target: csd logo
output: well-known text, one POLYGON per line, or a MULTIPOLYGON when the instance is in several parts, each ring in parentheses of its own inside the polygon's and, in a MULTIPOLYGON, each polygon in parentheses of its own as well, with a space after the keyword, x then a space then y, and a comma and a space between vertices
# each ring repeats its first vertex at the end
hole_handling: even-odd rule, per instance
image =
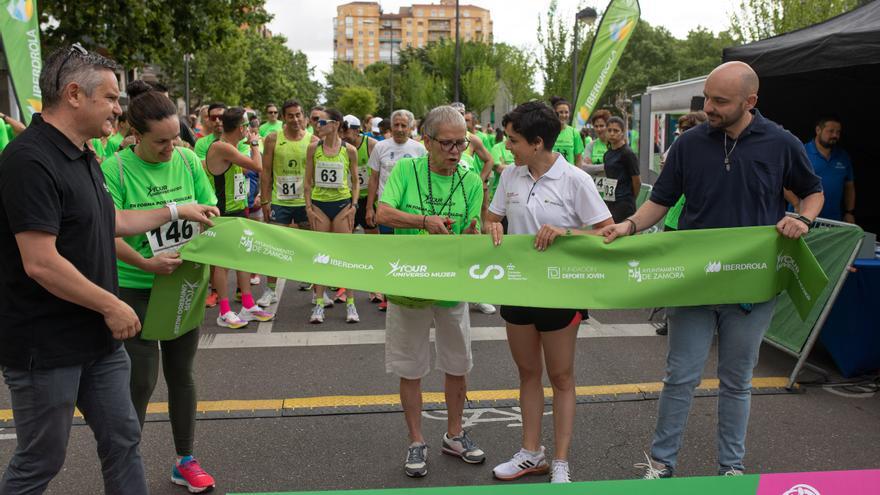
POLYGON ((505 271, 503 267, 498 265, 489 265, 479 273, 482 265, 472 265, 468 272, 471 278, 481 280, 488 278, 494 271, 494 276, 491 277, 495 280, 499 280, 504 277, 505 271))

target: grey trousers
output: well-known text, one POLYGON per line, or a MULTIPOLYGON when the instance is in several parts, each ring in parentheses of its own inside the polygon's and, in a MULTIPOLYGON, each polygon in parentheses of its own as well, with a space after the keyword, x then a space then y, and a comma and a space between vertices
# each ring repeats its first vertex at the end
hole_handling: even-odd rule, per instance
POLYGON ((42 494, 64 463, 75 407, 79 408, 94 434, 101 463, 105 494, 148 495, 143 463, 139 449, 141 430, 131 399, 129 390, 130 360, 122 346, 118 350, 97 360, 81 365, 48 369, 27 370, 4 368, 3 375, 10 391, 17 438, 17 447, 0 482, 0 495, 23 495, 42 494))

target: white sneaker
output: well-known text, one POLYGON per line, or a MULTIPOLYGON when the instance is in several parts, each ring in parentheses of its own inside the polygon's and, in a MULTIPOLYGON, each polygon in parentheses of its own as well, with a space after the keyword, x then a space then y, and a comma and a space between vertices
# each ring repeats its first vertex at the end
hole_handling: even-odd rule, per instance
POLYGON ((261 281, 261 277, 258 275, 254 275, 250 277, 250 283, 252 286, 259 285, 261 281))
POLYGON ((320 305, 315 304, 312 312, 310 318, 310 323, 319 324, 324 322, 324 307, 320 305))
POLYGON ((667 466, 654 460, 646 453, 645 454, 646 463, 637 463, 633 466, 638 469, 644 469, 645 472, 642 478, 646 480, 653 479, 660 479, 672 477, 672 473, 667 466))
MULTIPOLYGON (((332 298, 328 295, 326 291, 324 293, 324 308, 329 308, 334 306, 334 302, 332 298)), ((311 302, 313 305, 317 303, 317 299, 315 294, 313 292, 311 302)))
POLYGON ((359 322, 359 317, 358 313, 354 304, 346 304, 346 323, 355 323, 359 322))
POLYGON ((267 288, 262 295, 256 302, 257 305, 264 308, 268 307, 273 304, 278 302, 278 298, 274 289, 267 288))
POLYGON ((254 321, 265 322, 274 319, 275 314, 264 310, 258 305, 251 308, 245 308, 243 307, 238 316, 242 321, 254 321))
POLYGON ((222 315, 218 316, 217 321, 217 325, 222 327, 236 329, 242 328, 248 325, 247 321, 243 321, 234 311, 229 311, 222 315))
POLYGON ((551 471, 551 483, 571 483, 569 465, 567 461, 561 460, 553 460, 551 471))
POLYGON ((490 315, 495 313, 497 309, 493 305, 486 303, 473 303, 476 309, 484 314, 490 315))
POLYGON ((550 468, 546 461, 545 454, 545 448, 542 446, 538 452, 532 452, 522 449, 515 454, 512 459, 504 463, 500 464, 493 469, 493 474, 497 479, 506 481, 513 480, 528 474, 547 474, 550 468))

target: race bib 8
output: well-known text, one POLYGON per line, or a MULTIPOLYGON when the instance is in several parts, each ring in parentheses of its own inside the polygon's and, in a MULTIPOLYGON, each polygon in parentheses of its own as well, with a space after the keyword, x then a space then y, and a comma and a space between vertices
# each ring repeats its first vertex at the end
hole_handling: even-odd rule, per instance
POLYGON ((304 197, 303 192, 303 177, 299 176, 276 176, 276 195, 279 200, 288 200, 301 199, 304 197))
POLYGON ((600 195, 604 201, 611 202, 616 202, 616 189, 618 181, 617 179, 612 179, 605 177, 597 177, 595 183, 600 194, 600 195))
POLYGON ((157 228, 146 233, 153 256, 165 252, 176 252, 185 244, 194 238, 197 232, 195 226, 187 220, 179 219, 179 220, 166 223, 157 228))
POLYGON ((248 192, 248 182, 244 174, 234 174, 234 182, 233 201, 241 201, 246 200, 248 192))
POLYGON ((324 188, 338 189, 342 187, 342 181, 344 168, 344 164, 339 162, 327 162, 319 161, 316 166, 315 175, 315 182, 316 186, 324 188))

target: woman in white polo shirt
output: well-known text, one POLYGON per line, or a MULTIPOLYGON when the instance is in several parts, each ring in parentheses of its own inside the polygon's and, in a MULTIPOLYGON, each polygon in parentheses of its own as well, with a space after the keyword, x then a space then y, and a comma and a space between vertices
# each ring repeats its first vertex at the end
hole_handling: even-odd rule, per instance
MULTIPOLYGON (((611 215, 589 175, 577 167, 573 167, 558 153, 551 151, 562 126, 553 109, 541 102, 530 102, 518 106, 504 117, 502 122, 508 136, 507 147, 514 155, 516 166, 506 168, 502 174, 488 213, 488 230, 497 246, 501 243, 504 232, 500 223, 506 216, 509 234, 535 234, 535 248, 544 251, 561 235, 584 235, 592 232, 583 229, 585 225, 596 229, 612 224, 611 215)), ((574 356, 577 332, 582 316, 580 310, 502 306, 501 315, 507 323, 507 336, 513 358, 518 368, 520 381, 520 398, 523 421, 522 448, 510 460, 495 467, 493 473, 497 479, 512 480, 527 474, 545 474, 550 470, 541 441, 541 426, 544 404, 542 380, 544 361, 553 390, 554 452, 551 483, 570 482, 568 458, 575 412, 574 356)))

